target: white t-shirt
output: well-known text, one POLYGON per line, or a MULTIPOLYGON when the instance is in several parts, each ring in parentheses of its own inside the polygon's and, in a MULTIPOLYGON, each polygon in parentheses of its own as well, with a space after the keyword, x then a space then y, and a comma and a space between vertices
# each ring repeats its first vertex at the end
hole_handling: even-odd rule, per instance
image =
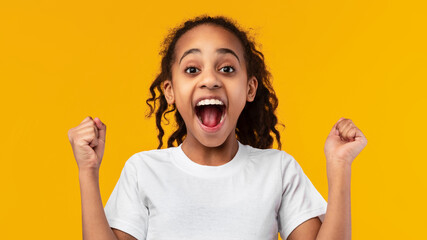
POLYGON ((232 160, 220 166, 208 166, 195 163, 185 155, 180 146, 158 150, 142 151, 131 156, 126 162, 119 179, 104 209, 110 227, 124 231, 138 239, 157 240, 242 240, 276 240, 280 231, 281 238, 285 240, 296 227, 308 219, 318 216, 322 222, 326 213, 327 203, 305 174, 295 159, 286 152, 273 149, 259 149, 239 143, 238 151, 232 160))

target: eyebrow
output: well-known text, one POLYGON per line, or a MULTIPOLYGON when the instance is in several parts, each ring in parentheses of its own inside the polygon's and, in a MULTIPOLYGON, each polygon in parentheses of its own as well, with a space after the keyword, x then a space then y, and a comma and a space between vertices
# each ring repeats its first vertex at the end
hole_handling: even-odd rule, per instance
MULTIPOLYGON (((226 48, 220 48, 216 50, 216 52, 221 54, 225 54, 229 53, 235 56, 239 62, 240 63, 239 57, 237 55, 233 50, 226 48)), ((185 56, 191 53, 201 53, 201 50, 197 48, 193 48, 184 52, 184 53, 180 59, 179 64, 185 56)))

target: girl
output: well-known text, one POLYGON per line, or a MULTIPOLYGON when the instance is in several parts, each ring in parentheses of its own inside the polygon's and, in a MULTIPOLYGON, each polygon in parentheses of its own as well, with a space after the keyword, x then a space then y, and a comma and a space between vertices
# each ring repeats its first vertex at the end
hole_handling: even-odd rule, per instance
POLYGON ((276 128, 277 120, 274 112, 277 107, 277 99, 270 82, 270 73, 266 70, 263 54, 256 49, 253 41, 249 40, 245 32, 238 29, 233 21, 224 17, 200 16, 173 30, 164 43, 161 71, 150 87, 151 97, 147 101, 151 110, 150 115, 155 112, 159 144, 158 149, 136 153, 126 162, 119 179, 104 209, 100 196, 98 176, 105 145, 106 125, 98 118, 86 117, 78 127, 70 129, 68 134, 79 169, 82 204, 83 238, 88 239, 237 239, 256 240, 277 239, 278 232, 283 239, 351 239, 350 194, 350 182, 351 164, 354 159, 367 144, 366 138, 350 119, 341 118, 334 124, 325 144, 329 189, 328 204, 310 181, 294 158, 284 151, 271 149, 274 135, 280 149, 280 135, 276 128), (164 132, 160 122, 170 112, 174 112, 178 128, 167 140, 168 148, 161 150, 164 132))

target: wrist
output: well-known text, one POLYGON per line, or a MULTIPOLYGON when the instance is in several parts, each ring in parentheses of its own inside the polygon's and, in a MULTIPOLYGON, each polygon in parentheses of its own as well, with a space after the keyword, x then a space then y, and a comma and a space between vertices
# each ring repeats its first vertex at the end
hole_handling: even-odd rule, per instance
POLYGON ((351 164, 343 161, 328 161, 327 164, 327 172, 328 182, 330 186, 333 185, 344 183, 349 183, 351 178, 351 164))
POLYGON ((353 162, 344 160, 332 158, 327 158, 326 161, 327 167, 333 168, 344 169, 351 169, 351 165, 352 163, 353 162))
POLYGON ((99 176, 99 169, 97 168, 79 168, 79 177, 80 179, 89 178, 98 178, 99 176))

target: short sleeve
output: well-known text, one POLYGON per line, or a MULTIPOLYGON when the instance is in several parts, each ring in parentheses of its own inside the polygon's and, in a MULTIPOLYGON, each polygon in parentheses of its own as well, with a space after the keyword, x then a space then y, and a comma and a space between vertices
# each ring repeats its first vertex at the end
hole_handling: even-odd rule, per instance
POLYGON ((286 240, 293 230, 302 223, 311 218, 318 216, 323 223, 323 221, 326 213, 327 203, 311 182, 308 177, 307 177, 298 163, 293 157, 285 152, 283 152, 282 161, 282 198, 278 216, 279 231, 282 239, 286 240))
POLYGON ((131 235, 139 240, 146 239, 148 224, 148 208, 144 205, 138 190, 137 172, 136 171, 134 160, 137 160, 134 154, 125 164, 122 170, 120 177, 107 202, 104 209, 107 220, 111 228, 116 228, 131 235))

